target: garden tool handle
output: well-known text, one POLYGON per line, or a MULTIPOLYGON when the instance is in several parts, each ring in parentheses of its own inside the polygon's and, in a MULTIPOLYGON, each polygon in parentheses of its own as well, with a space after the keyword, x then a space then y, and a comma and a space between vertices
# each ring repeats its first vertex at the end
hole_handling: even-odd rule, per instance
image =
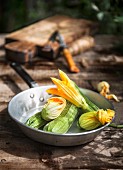
POLYGON ((73 72, 78 73, 80 71, 78 67, 76 65, 69 50, 67 48, 63 48, 63 54, 68 64, 70 71, 73 72))
POLYGON ((19 63, 12 62, 11 64, 10 62, 10 66, 19 74, 17 75, 20 75, 23 80, 27 83, 30 88, 38 87, 39 86, 31 77, 21 66, 19 63))

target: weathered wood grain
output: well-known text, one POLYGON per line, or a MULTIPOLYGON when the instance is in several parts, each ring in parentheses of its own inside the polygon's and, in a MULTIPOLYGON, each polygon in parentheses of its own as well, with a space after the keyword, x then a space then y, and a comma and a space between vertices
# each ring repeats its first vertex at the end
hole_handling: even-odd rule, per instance
MULTIPOLYGON (((123 129, 117 129, 110 127, 104 129, 95 139, 95 140, 87 144, 73 147, 58 147, 47 145, 33 141, 24 135, 19 128, 15 123, 8 115, 7 106, 12 97, 21 91, 29 88, 20 77, 12 70, 7 62, 4 57, 4 52, 2 48, 2 54, 0 51, 0 169, 3 170, 9 169, 10 170, 34 169, 38 170, 40 169, 44 170, 81 169, 94 169, 92 170, 100 169, 104 170, 111 169, 123 169, 123 129)), ((66 72, 70 78, 76 82, 80 86, 86 88, 91 89, 96 91, 95 85, 101 80, 105 80, 109 82, 111 86, 111 92, 117 95, 120 100, 120 103, 113 102, 116 112, 115 122, 123 124, 123 118, 122 114, 123 106, 123 70, 122 63, 119 67, 119 64, 115 64, 115 67, 108 63, 107 65, 103 64, 88 64, 88 67, 82 67, 81 62, 82 56, 86 56, 88 60, 92 57, 94 62, 94 59, 99 58, 103 56, 108 57, 109 54, 103 54, 93 50, 92 50, 75 57, 74 58, 81 72, 77 74, 71 73, 68 70, 64 58, 60 58, 54 62, 52 61, 46 61, 42 59, 36 59, 33 63, 24 65, 23 66, 30 75, 41 85, 46 85, 52 83, 49 77, 58 77, 58 68, 59 68, 66 72)), ((98 37, 97 46, 100 39, 101 44, 103 49, 105 43, 104 38, 109 42, 110 38, 110 44, 114 43, 114 38, 118 38, 113 36, 112 42, 110 36, 102 36, 98 37)), ((3 37, 2 40, 3 43, 3 37)))
POLYGON ((6 36, 5 40, 6 44, 5 46, 6 52, 6 56, 7 60, 22 63, 28 62, 32 60, 37 54, 41 57, 50 58, 48 59, 53 59, 60 54, 59 47, 60 49, 60 43, 58 43, 58 36, 59 35, 55 34, 57 30, 62 35, 64 39, 66 44, 69 45, 69 50, 67 49, 63 49, 62 52, 67 62, 69 70, 72 72, 79 72, 79 70, 74 62, 70 53, 73 55, 78 54, 94 46, 94 40, 92 36, 89 36, 94 29, 91 27, 93 27, 98 24, 91 21, 83 19, 77 19, 66 16, 56 15, 37 22, 33 24, 19 30, 11 33, 6 36))
POLYGON ((59 30, 62 35, 63 35, 66 42, 69 43, 76 39, 77 38, 83 35, 88 34, 92 32, 92 30, 96 30, 91 28, 98 24, 96 24, 90 21, 82 19, 77 19, 66 16, 58 15, 54 15, 56 16, 53 16, 37 22, 24 28, 17 31, 11 33, 6 36, 6 40, 7 42, 14 41, 25 41, 34 43, 36 45, 40 46, 44 46, 47 42, 49 38, 54 31, 59 30))

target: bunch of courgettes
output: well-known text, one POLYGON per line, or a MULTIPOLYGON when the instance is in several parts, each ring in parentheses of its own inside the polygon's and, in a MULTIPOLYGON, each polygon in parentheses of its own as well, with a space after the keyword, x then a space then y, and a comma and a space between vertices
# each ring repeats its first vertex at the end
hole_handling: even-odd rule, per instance
POLYGON ((74 105, 68 101, 67 100, 66 106, 59 116, 57 118, 50 121, 46 121, 46 120, 42 118, 42 111, 37 113, 31 117, 26 121, 26 125, 27 125, 34 128, 39 129, 43 129, 45 131, 56 133, 62 134, 67 132, 70 128, 78 115, 78 108, 74 105))
MULTIPOLYGON (((59 116, 52 120, 47 120, 47 114, 45 119, 46 108, 44 107, 41 112, 39 112, 34 115, 27 120, 25 124, 31 127, 38 129, 43 129, 45 131, 54 133, 63 134, 67 132, 69 132, 68 131, 77 117, 78 117, 80 112, 79 113, 79 108, 75 106, 75 105, 68 101, 66 101, 66 105, 65 107, 59 116)), ((93 110, 98 110, 98 107, 93 103, 85 96, 84 97, 87 103, 91 108, 93 110)), ((82 92, 81 95, 83 95, 82 92)), ((81 111, 82 113, 82 108, 81 111)))
POLYGON ((27 125, 34 128, 41 128, 45 131, 62 134, 67 132, 70 128, 77 117, 79 117, 78 120, 78 125, 83 129, 87 130, 91 130, 96 128, 107 123, 110 123, 115 114, 115 112, 114 111, 109 109, 105 110, 99 108, 91 101, 89 99, 86 95, 84 95, 78 86, 71 80, 69 78, 63 71, 59 70, 59 75, 61 79, 61 80, 55 78, 51 78, 56 87, 52 87, 46 90, 47 93, 57 96, 61 96, 59 97, 53 97, 49 99, 48 98, 47 104, 45 104, 41 112, 37 113, 33 116, 27 120, 26 125, 27 125), (81 113, 81 115, 79 115, 79 109, 81 113))

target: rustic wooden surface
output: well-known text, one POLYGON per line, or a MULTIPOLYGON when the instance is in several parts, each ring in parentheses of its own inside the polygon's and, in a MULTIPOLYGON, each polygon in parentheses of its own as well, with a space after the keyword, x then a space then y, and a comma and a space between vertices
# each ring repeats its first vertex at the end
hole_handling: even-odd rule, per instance
MULTIPOLYGON (((97 24, 97 23, 87 20, 83 19, 77 19, 62 15, 56 15, 44 19, 18 30, 13 32, 6 35, 5 40, 6 45, 5 46, 7 57, 9 60, 24 63, 25 61, 27 62, 35 56, 36 54, 44 57, 46 52, 47 52, 46 48, 41 48, 48 45, 49 47, 49 51, 51 46, 55 54, 56 57, 59 50, 58 49, 60 44, 55 40, 57 39, 58 41, 58 34, 57 36, 53 36, 56 31, 58 30, 60 34, 64 37, 65 42, 68 46, 69 43, 69 50, 70 50, 72 54, 79 54, 81 50, 82 51, 85 51, 85 49, 89 49, 94 46, 94 41, 92 37, 90 35, 94 34, 97 30, 98 29, 97 24), (80 44, 84 44, 83 46, 80 44), (52 34, 52 39, 51 37, 52 34)), ((50 53, 47 57, 53 58, 53 55, 50 53)))
MULTIPOLYGON (((67 169, 123 169, 123 130, 109 127, 105 128, 95 139, 95 140, 87 144, 73 147, 59 147, 51 146, 36 142, 30 139, 24 135, 15 123, 8 115, 7 107, 8 103, 12 97, 21 91, 29 88, 23 81, 9 66, 9 65, 5 59, 5 55, 3 47, 4 39, 4 35, 1 35, 0 38, 0 149, 0 170, 9 169, 9 170, 32 169, 52 170, 67 169)), ((58 73, 57 69, 59 68, 66 72, 70 78, 74 81, 80 86, 93 90, 95 90, 95 86, 99 81, 104 80, 108 81, 111 86, 111 92, 117 95, 120 100, 120 103, 113 102, 116 111, 116 115, 115 122, 123 124, 123 85, 123 70, 122 55, 119 55, 112 50, 108 50, 113 47, 115 41, 121 41, 120 37, 100 35, 95 37, 96 43, 95 47, 91 50, 84 53, 78 56, 75 56, 74 59, 81 71, 81 73, 73 74, 68 71, 66 63, 63 58, 59 58, 55 63, 51 61, 46 61, 42 59, 36 59, 31 63, 24 66, 27 71, 40 85, 44 85, 51 84, 51 81, 49 77, 57 77, 58 73), (117 60, 112 64, 112 55, 117 60), (86 60, 82 61, 84 57, 86 60)))
POLYGON ((52 33, 57 30, 63 35, 66 42, 66 43, 70 43, 74 40, 82 36, 83 35, 92 33, 96 31, 97 25, 91 21, 86 20, 82 19, 78 19, 72 18, 68 16, 60 15, 54 15, 56 16, 52 16, 28 26, 16 31, 11 33, 6 36, 6 40, 7 42, 14 41, 25 41, 33 43, 36 45, 40 46, 44 46, 47 42, 52 33))

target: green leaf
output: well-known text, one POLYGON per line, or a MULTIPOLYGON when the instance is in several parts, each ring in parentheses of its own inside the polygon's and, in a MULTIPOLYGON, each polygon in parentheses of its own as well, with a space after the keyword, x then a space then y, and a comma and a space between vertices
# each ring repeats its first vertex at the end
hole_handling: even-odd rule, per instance
POLYGON ((99 21, 103 20, 104 16, 104 12, 99 12, 97 15, 98 20, 101 20, 99 21))
POLYGON ((119 23, 123 23, 123 16, 117 16, 119 17, 115 17, 114 21, 119 23))
POLYGON ((93 3, 91 5, 93 10, 98 11, 100 11, 98 7, 98 6, 93 3))

